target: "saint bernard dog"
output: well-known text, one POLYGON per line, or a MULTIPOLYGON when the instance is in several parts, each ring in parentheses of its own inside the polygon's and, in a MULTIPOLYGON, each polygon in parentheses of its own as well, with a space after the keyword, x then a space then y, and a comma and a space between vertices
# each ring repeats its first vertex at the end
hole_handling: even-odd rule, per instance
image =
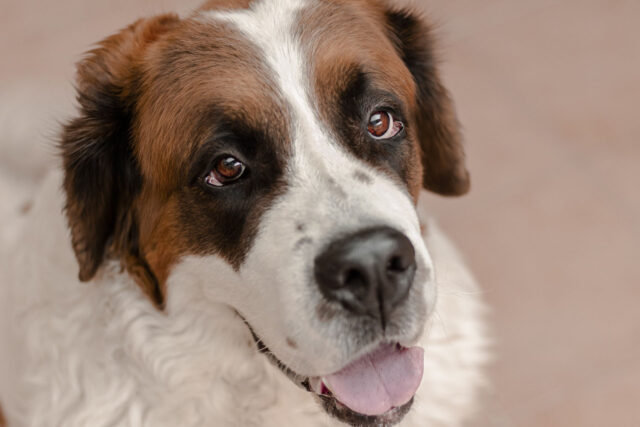
POLYGON ((421 15, 383 0, 212 0, 186 17, 169 14, 141 19, 103 41, 79 62, 77 72, 78 113, 64 126, 60 138, 61 168, 47 177, 28 212, 2 227, 21 227, 14 242, 4 244, 0 277, 0 402, 8 427, 142 426, 159 427, 216 426, 457 426, 473 415, 488 353, 483 309, 475 283, 452 245, 417 206, 422 188, 444 195, 462 195, 470 187, 458 125, 451 99, 439 78, 430 28, 421 15))

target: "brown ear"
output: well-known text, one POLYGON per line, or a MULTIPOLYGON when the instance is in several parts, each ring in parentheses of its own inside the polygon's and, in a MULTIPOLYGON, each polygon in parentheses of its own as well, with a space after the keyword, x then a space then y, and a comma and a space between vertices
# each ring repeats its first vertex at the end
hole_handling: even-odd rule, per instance
POLYGON ((64 127, 60 144, 65 174, 64 187, 66 194, 66 212, 71 231, 72 243, 80 269, 79 277, 82 282, 93 278, 102 262, 107 248, 113 248, 123 259, 139 258, 137 243, 137 223, 131 207, 142 185, 142 178, 134 156, 131 138, 132 115, 136 100, 137 83, 140 79, 135 62, 140 58, 148 45, 179 21, 176 15, 165 15, 136 22, 120 32, 104 40, 78 64, 77 77, 77 98, 79 105, 79 114, 64 127))
POLYGON ((470 186, 469 175, 465 166, 465 157, 457 118, 448 92, 440 82, 432 47, 433 42, 430 29, 420 15, 405 10, 401 11, 387 11, 386 16, 391 39, 414 78, 417 86, 417 131, 422 153, 423 172, 423 184, 425 188, 443 195, 461 195, 467 192, 470 186))

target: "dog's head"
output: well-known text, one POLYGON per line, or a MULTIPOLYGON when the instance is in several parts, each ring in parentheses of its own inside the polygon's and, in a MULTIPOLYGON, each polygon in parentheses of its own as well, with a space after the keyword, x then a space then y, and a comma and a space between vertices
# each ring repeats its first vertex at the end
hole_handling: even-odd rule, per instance
POLYGON ((415 206, 421 187, 446 195, 463 194, 469 186, 453 108, 436 72, 428 27, 418 15, 369 0, 239 0, 211 2, 188 18, 167 15, 140 20, 100 44, 78 65, 79 116, 65 127, 62 140, 68 217, 82 281, 91 280, 106 257, 118 257, 159 310, 181 280, 195 281, 212 300, 230 305, 245 319, 262 350, 267 351, 287 374, 317 393, 325 408, 337 417, 356 423, 391 423, 399 420, 408 408, 422 375, 422 349, 413 347, 435 302, 432 261, 421 237, 415 206))

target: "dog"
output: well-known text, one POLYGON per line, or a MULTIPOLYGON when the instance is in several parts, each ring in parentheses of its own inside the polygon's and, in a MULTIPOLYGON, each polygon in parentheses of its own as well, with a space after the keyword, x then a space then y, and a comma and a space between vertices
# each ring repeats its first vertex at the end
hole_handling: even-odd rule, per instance
POLYGON ((465 194, 470 184, 453 104, 439 77, 430 27, 419 13, 378 0, 213 0, 186 17, 168 14, 142 19, 99 43, 77 66, 78 114, 64 126, 60 140, 61 168, 47 176, 29 211, 8 225, 17 237, 4 245, 0 311, 0 400, 8 426, 315 426, 460 425, 474 413, 488 353, 484 309, 472 277, 454 247, 417 205, 422 189, 449 196, 465 194))

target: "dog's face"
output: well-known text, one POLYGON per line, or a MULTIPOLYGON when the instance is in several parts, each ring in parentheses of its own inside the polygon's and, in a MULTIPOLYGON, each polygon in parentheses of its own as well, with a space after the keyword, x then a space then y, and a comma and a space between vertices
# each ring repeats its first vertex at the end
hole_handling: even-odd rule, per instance
POLYGON ((422 239, 415 204, 422 186, 443 194, 462 194, 469 188, 452 107, 434 67, 427 27, 414 15, 371 1, 256 0, 211 2, 186 20, 169 15, 139 21, 105 41, 80 64, 78 90, 82 113, 65 128, 62 143, 66 172, 67 210, 82 281, 92 279, 106 254, 118 257, 159 310, 182 280, 194 282, 214 301, 230 305, 244 318, 259 344, 291 378, 316 392, 328 411, 346 421, 362 423, 394 423, 407 411, 422 374, 421 350, 413 347, 436 300, 431 259, 422 239))

